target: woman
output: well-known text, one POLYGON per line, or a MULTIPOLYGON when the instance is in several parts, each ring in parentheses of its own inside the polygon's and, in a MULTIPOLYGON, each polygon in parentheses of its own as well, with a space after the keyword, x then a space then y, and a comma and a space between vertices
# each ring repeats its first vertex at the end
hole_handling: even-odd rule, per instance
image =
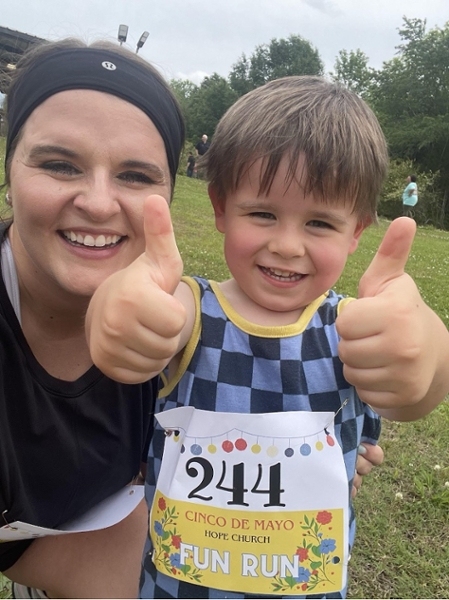
MULTIPOLYGON (((156 192, 170 202, 184 136, 183 120, 169 87, 152 67, 135 55, 111 44, 97 43, 89 48, 74 39, 44 45, 21 59, 8 95, 7 116, 9 124, 6 163, 7 198, 14 215, 13 222, 1 227, 0 335, 0 510, 5 524, 18 520, 49 528, 60 527, 136 479, 149 442, 151 410, 157 383, 124 386, 106 378, 92 364, 84 336, 84 316, 92 293, 107 276, 131 263, 144 250, 143 199, 156 192)), ((44 592, 51 597, 137 597, 142 550, 147 528, 147 508, 142 501, 125 519, 111 527, 97 531, 0 544, 0 571, 17 583, 39 590, 15 586, 15 595, 42 597, 44 592)), ((374 463, 382 462, 382 450, 370 447, 358 466, 359 473, 366 474, 374 463)))
MULTIPOLYGON (((95 44, 89 48, 75 40, 45 45, 19 62, 7 100, 8 133, 6 151, 6 174, 7 200, 13 209, 14 222, 1 228, 2 276, 0 283, 0 362, 1 366, 0 417, 0 509, 3 525, 17 520, 56 529, 137 479, 146 453, 155 382, 135 386, 121 385, 105 377, 92 365, 84 333, 84 316, 92 293, 107 276, 131 263, 144 249, 142 201, 155 192, 170 201, 184 135, 183 119, 170 89, 156 70, 138 57, 109 43, 95 44)), ((143 501, 122 523, 97 532, 0 543, 0 570, 16 582, 46 590, 49 595, 59 597, 136 597, 147 513, 143 501)))
POLYGON ((413 208, 418 202, 418 190, 416 180, 416 175, 411 174, 406 179, 406 186, 404 190, 402 195, 403 211, 403 215, 409 217, 413 218, 414 215, 413 208))

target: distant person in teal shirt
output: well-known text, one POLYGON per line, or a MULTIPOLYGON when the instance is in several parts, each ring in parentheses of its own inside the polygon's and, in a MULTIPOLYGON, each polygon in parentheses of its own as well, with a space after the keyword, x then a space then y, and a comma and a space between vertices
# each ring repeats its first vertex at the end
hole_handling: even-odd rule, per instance
POLYGON ((416 175, 409 175, 406 180, 407 181, 407 185, 404 190, 402 195, 403 209, 403 216, 413 217, 413 213, 412 208, 417 204, 418 200, 418 192, 416 180, 416 175))

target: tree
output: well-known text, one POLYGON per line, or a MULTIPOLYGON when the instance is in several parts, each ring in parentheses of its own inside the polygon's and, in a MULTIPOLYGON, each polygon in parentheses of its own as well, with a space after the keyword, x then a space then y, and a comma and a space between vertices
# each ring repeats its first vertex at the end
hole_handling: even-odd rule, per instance
POLYGON ((212 135, 219 120, 224 113, 237 99, 237 95, 232 89, 226 79, 215 73, 211 76, 205 78, 199 86, 188 80, 170 80, 170 86, 180 105, 186 122, 186 139, 195 145, 202 134, 212 135))
POLYGON ((369 57, 362 51, 359 49, 352 51, 341 50, 338 55, 334 67, 335 72, 330 74, 332 79, 342 83, 349 89, 353 91, 362 97, 367 97, 376 77, 376 71, 368 65, 369 57))
POLYGON ((291 35, 287 40, 283 39, 279 40, 273 39, 269 47, 271 73, 270 80, 286 76, 297 75, 323 75, 324 68, 318 52, 309 42, 298 35, 291 35))
POLYGON ((186 138, 190 139, 194 133, 190 128, 190 123, 191 119, 189 117, 191 107, 194 101, 194 98, 198 90, 198 86, 188 80, 174 79, 170 81, 170 86, 181 108, 182 114, 184 115, 186 126, 186 138))
POLYGON ((183 111, 187 111, 192 98, 196 92, 199 87, 189 80, 174 79, 170 81, 170 86, 183 111))
MULTIPOLYGON (((445 203, 449 187, 449 143, 449 22, 443 29, 435 28, 427 32, 425 20, 404 18, 404 25, 399 31, 401 43, 398 47, 398 56, 387 62, 377 74, 377 80, 370 92, 370 100, 379 117, 387 137, 392 155, 396 158, 413 160, 421 170, 440 174, 439 186, 445 203)), ((449 225, 449 214, 445 221, 449 225)))
POLYGON ((233 65, 233 69, 229 76, 229 82, 231 87, 236 93, 239 97, 242 96, 248 92, 253 88, 249 78, 249 74, 250 64, 245 54, 243 54, 237 63, 233 65))
POLYGON ((272 39, 269 45, 265 44, 257 46, 249 59, 244 54, 233 66, 229 77, 229 81, 232 88, 239 96, 274 79, 291 75, 322 75, 324 67, 318 52, 309 42, 298 35, 292 35, 287 39, 272 39))
POLYGON ((449 157, 449 150, 447 142, 449 138, 449 23, 442 29, 436 28, 426 33, 424 20, 417 19, 404 19, 404 26, 399 32, 403 42, 399 47, 399 56, 384 64, 384 68, 378 74, 377 83, 371 97, 385 128, 392 151, 399 157, 412 159, 419 162, 425 168, 435 172, 446 167, 449 157))
POLYGON ((192 141, 204 134, 212 136, 219 120, 229 107, 235 102, 238 97, 236 93, 230 86, 226 79, 215 73, 211 76, 205 78, 199 87, 195 90, 190 99, 188 113, 186 117, 188 125, 188 136, 192 141))

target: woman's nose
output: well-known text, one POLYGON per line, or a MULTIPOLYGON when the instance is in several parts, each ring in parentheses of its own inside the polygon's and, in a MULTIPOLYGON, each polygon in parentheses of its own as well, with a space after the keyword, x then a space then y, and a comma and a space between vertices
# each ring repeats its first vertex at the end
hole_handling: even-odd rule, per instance
POLYGON ((120 212, 120 205, 116 191, 110 181, 105 177, 99 177, 87 182, 85 186, 77 195, 74 201, 74 205, 78 208, 89 214, 90 218, 95 221, 103 221, 120 212))

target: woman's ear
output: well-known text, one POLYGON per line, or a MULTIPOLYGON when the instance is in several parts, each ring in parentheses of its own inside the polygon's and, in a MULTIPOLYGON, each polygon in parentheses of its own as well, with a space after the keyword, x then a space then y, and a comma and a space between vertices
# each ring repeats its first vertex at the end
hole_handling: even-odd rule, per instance
POLYGON ((216 227, 219 232, 224 233, 225 204, 225 200, 219 197, 217 193, 215 188, 210 184, 208 187, 208 193, 214 210, 215 218, 215 223, 216 227))

